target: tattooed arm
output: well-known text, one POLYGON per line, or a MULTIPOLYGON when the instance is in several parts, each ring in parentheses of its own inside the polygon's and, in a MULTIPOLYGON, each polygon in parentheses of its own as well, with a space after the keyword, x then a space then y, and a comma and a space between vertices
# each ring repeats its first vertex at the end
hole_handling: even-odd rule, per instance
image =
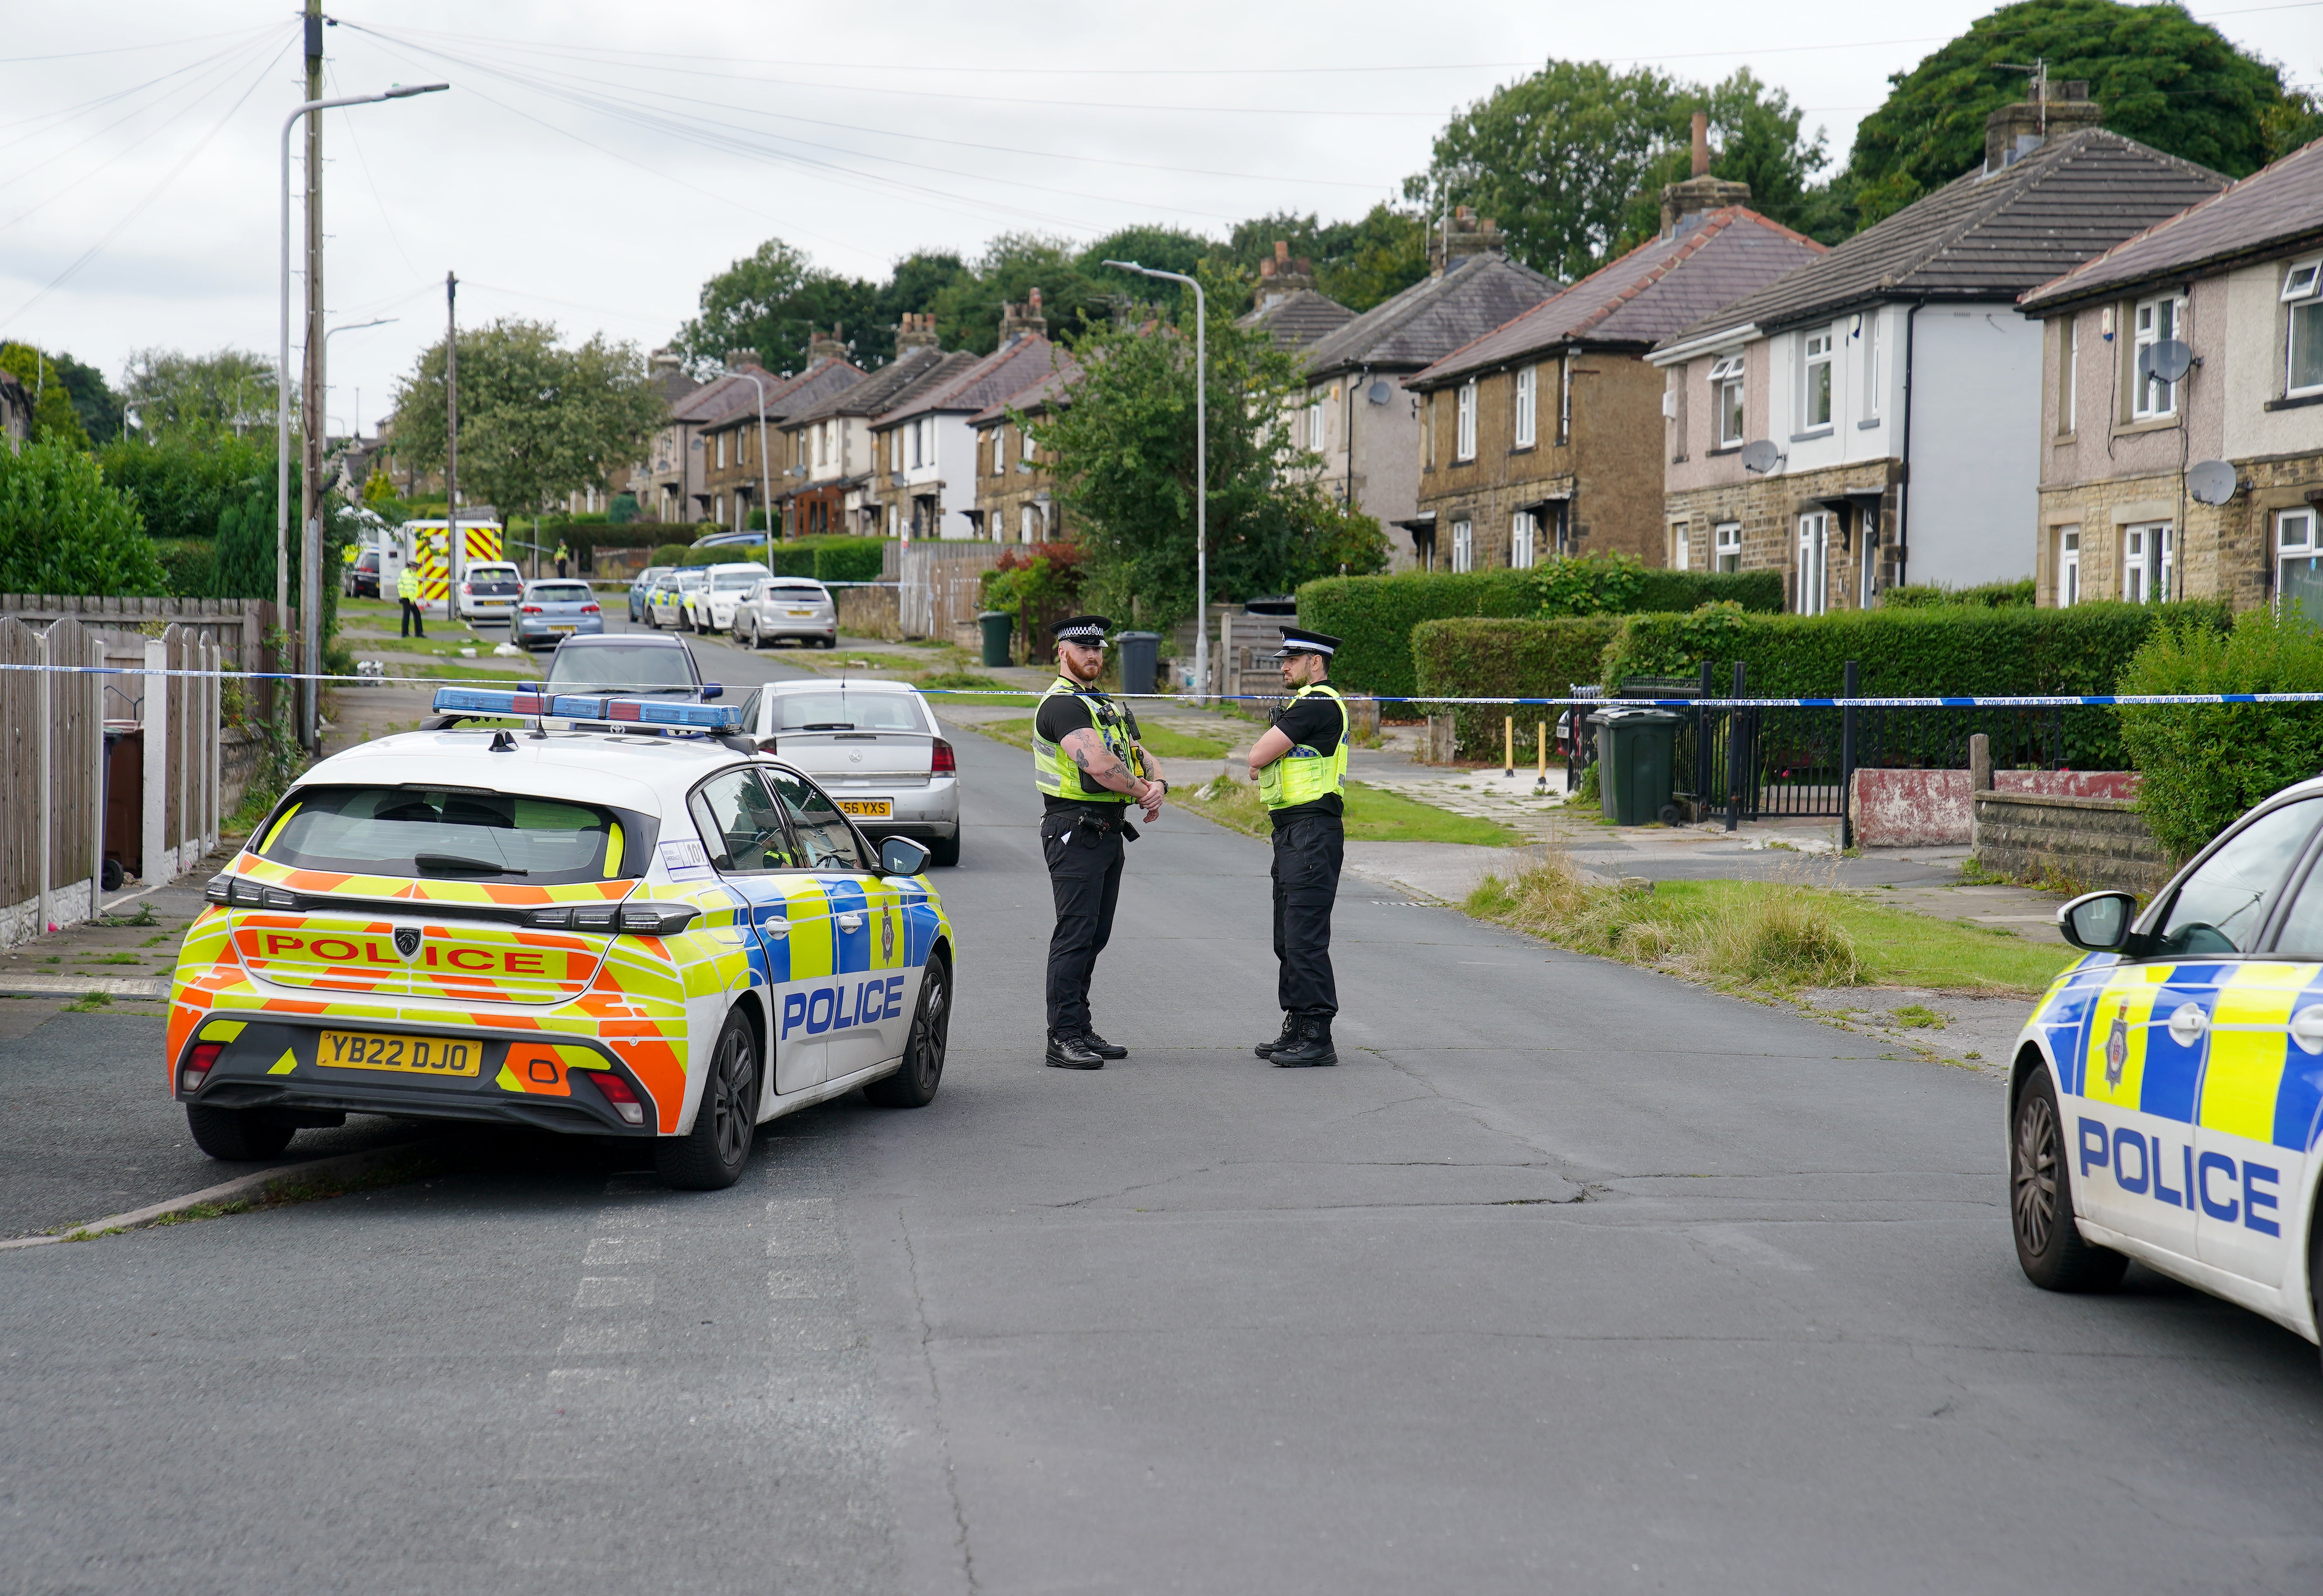
POLYGON ((1083 727, 1068 733, 1059 745, 1091 783, 1126 795, 1150 810, 1158 808, 1162 784, 1143 780, 1131 772, 1125 763, 1107 747, 1097 729, 1083 727))

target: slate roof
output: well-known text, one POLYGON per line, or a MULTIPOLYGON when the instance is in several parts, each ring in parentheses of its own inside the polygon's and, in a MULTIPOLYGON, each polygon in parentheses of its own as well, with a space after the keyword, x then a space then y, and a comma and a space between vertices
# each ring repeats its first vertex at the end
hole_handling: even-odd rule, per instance
POLYGON ((1440 275, 1425 279, 1321 338, 1306 351, 1309 378, 1363 368, 1384 371, 1416 371, 1508 321, 1556 293, 1561 283, 1499 255, 1480 254, 1458 258, 1440 275))
POLYGON ((971 427, 979 428, 1005 418, 1011 409, 1031 414, 1038 413, 1063 402, 1063 397, 1081 374, 1079 366, 1062 350, 1057 352, 1057 365, 1029 386, 1005 396, 969 418, 971 427))
POLYGON ((2119 242, 2123 236, 2208 197, 2227 184, 2226 177, 2100 128, 2081 128, 2055 139, 1997 173, 1973 170, 1760 290, 1682 330, 1670 343, 1749 324, 1768 334, 1882 299, 2008 300, 2119 242))
POLYGON ((1237 318, 1241 326, 1269 330, 1277 350, 1295 351, 1306 348, 1354 319, 1357 313, 1314 290, 1300 288, 1237 318))
POLYGON ((2176 280, 2219 271, 2278 254, 2288 254, 2323 240, 2323 140, 2306 145, 2217 194, 2125 240, 2104 253, 2025 295, 2020 303, 2034 315, 2162 278, 2176 280))
POLYGON ((785 417, 785 426, 802 425, 839 416, 876 417, 899 405, 928 386, 948 380, 975 363, 980 358, 965 351, 944 353, 925 345, 904 350, 892 362, 848 386, 785 417))
MULTIPOLYGON (((761 371, 758 376, 765 386, 767 413, 769 423, 783 419, 803 406, 813 404, 861 380, 866 374, 848 362, 823 357, 795 376, 783 377, 761 371)), ((713 428, 744 416, 756 419, 760 396, 752 382, 739 376, 721 375, 675 402, 670 408, 672 420, 713 428)))
POLYGON ((1739 205, 1690 216, 1685 225, 1668 238, 1657 236, 1492 332, 1461 347, 1405 382, 1415 390, 1435 387, 1553 348, 1575 344, 1647 347, 1828 252, 1825 246, 1739 205))
POLYGON ((917 415, 933 412, 977 412, 1027 388, 1051 371, 1063 353, 1042 335, 1028 335, 985 357, 945 380, 919 389, 905 401, 875 418, 874 428, 884 428, 917 415))

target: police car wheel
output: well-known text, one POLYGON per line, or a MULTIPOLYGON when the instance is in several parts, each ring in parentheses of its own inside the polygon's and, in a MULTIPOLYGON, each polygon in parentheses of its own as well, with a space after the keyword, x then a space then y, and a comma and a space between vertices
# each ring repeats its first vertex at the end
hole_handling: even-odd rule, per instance
POLYGON ((213 1159, 239 1161, 258 1160, 278 1157, 289 1143, 295 1130, 291 1125, 268 1122, 254 1111, 188 1105, 187 1110, 189 1130, 197 1147, 213 1159))
POLYGON ((2085 1242, 2077 1229, 2071 1196, 2070 1157, 2052 1084, 2045 1066, 2035 1065, 2019 1097, 2013 1119, 2010 1160, 2012 1225, 2021 1267, 2030 1281, 2045 1289, 2070 1292, 2107 1291, 2119 1283, 2129 1261, 2124 1255, 2085 1242))
POLYGON ((681 1189, 712 1190, 732 1186, 748 1161, 755 1134, 758 1070, 757 1034, 739 1007, 730 1012, 712 1050, 708 1075, 691 1130, 683 1136, 664 1138, 656 1144, 657 1171, 666 1184, 681 1189))
POLYGON ((896 1073, 864 1087, 866 1099, 877 1105, 902 1108, 925 1107, 937 1095, 948 1045, 949 1007, 948 968, 940 957, 932 958, 923 977, 903 1062, 896 1073))

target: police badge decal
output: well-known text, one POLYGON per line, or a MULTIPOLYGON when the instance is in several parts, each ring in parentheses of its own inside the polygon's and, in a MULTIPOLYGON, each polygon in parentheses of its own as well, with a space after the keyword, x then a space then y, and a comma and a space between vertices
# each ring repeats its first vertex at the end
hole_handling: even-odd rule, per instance
POLYGON ((882 959, 892 959, 895 951, 895 917, 891 913, 881 916, 882 941, 882 959))
POLYGON ((2108 1035, 2105 1050, 2107 1064, 2105 1074, 2108 1087, 2117 1087, 2121 1083, 2128 1050, 2128 1030, 2126 1018, 2126 1008, 2117 1008, 2108 1035))

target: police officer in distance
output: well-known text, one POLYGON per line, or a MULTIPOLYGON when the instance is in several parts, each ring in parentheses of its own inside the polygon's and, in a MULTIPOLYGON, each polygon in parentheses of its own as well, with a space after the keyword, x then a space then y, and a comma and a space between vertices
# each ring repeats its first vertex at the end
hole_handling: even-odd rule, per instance
POLYGON ((397 583, 401 628, 399 636, 425 637, 424 613, 419 602, 422 587, 416 564, 407 561, 403 565, 397 583))
POLYGON ((1330 660, 1341 640, 1327 634, 1285 627, 1279 658, 1285 685, 1296 692, 1248 755, 1249 770, 1272 816, 1274 857, 1272 867, 1274 949, 1279 964, 1278 998, 1284 1014, 1281 1035, 1253 1050, 1280 1067, 1336 1066, 1330 1025, 1337 1009, 1335 978, 1329 957, 1330 925, 1344 851, 1343 797, 1350 727, 1345 702, 1327 680, 1330 660))
POLYGON ((1126 842, 1138 835, 1127 814, 1134 803, 1149 824, 1157 817, 1167 788, 1158 763, 1140 747, 1134 713, 1094 686, 1103 670, 1105 640, 1111 626, 1105 617, 1084 615, 1060 622, 1054 629, 1058 677, 1039 704, 1033 732, 1033 772, 1045 810, 1040 836, 1051 880, 1056 918, 1047 964, 1046 995, 1048 1038, 1045 1062, 1055 1069, 1096 1069, 1127 1053, 1093 1031, 1088 994, 1097 956, 1106 946, 1115 915, 1126 842))

